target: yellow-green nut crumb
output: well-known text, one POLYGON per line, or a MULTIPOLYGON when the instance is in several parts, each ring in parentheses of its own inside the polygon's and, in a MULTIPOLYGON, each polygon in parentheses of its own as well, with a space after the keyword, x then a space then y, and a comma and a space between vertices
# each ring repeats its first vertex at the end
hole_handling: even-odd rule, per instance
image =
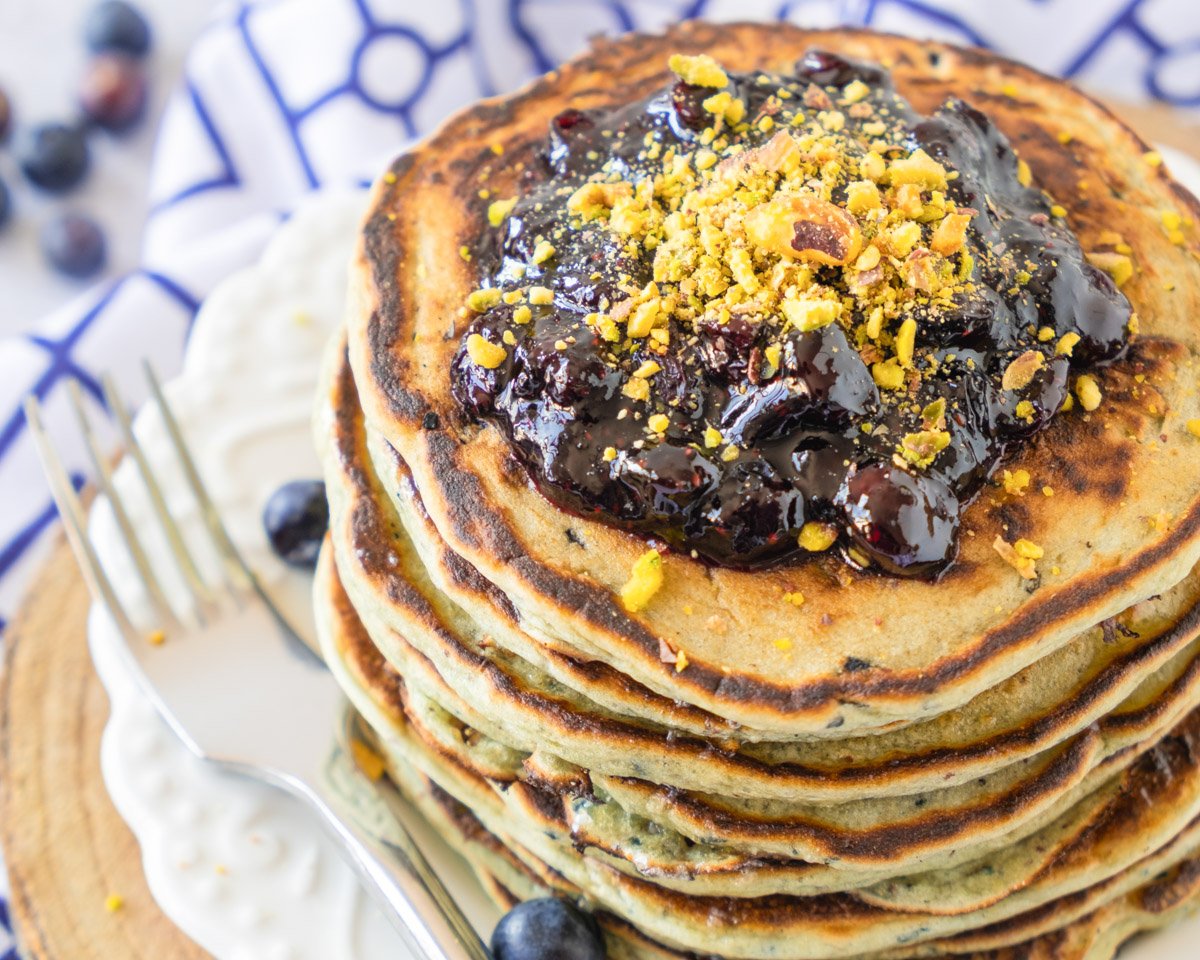
POLYGON ((473 363, 487 369, 495 369, 503 363, 507 356, 507 352, 502 345, 492 343, 481 335, 477 333, 469 335, 466 346, 468 354, 473 363))
POLYGON ((1085 374, 1076 379, 1075 394, 1080 404, 1084 410, 1090 412, 1095 410, 1100 406, 1102 395, 1100 388, 1095 379, 1091 375, 1085 374))
POLYGON ((494 201, 489 205, 487 213, 489 224, 494 227, 500 226, 516 204, 517 200, 514 196, 514 198, 498 200, 494 201))
POLYGON ((1053 204, 1050 209, 1051 215, 1057 218, 1065 218, 1069 212, 1064 207, 1058 204, 1053 204))
POLYGON ((485 288, 473 291, 467 297, 466 304, 469 309, 478 313, 483 313, 500 302, 503 292, 497 288, 485 288))
POLYGON ((633 565, 629 579, 622 588, 620 594, 623 605, 628 612, 635 613, 644 609, 663 585, 664 575, 661 556, 657 550, 651 549, 639 557, 633 565))
POLYGON ((896 357, 901 366, 906 367, 911 366, 914 354, 917 325, 916 320, 910 317, 903 322, 897 334, 895 347, 896 351, 896 357))
POLYGON ((529 302, 535 305, 549 305, 553 303, 553 293, 550 289, 543 286, 531 286, 529 290, 529 302))
POLYGON ((704 54, 693 56, 674 54, 669 58, 668 67, 686 83, 696 86, 717 88, 726 86, 729 82, 727 74, 711 56, 704 54))
POLYGON ((618 454, 616 448, 609 446, 604 449, 602 456, 605 462, 610 462, 616 459, 618 454))
POLYGON ((881 389, 892 390, 898 390, 904 387, 906 378, 904 370, 894 358, 873 364, 871 369, 874 381, 881 389))
POLYGON ((808 552, 823 552, 833 545, 837 538, 837 529, 831 524, 811 521, 804 524, 799 534, 798 539, 799 546, 808 552))
POLYGON ((661 434, 665 432, 670 426, 670 418, 664 414, 654 414, 648 418, 647 424, 651 431, 661 434))
POLYGON ((805 602, 805 598, 803 594, 797 591, 791 591, 784 594, 783 598, 785 602, 797 607, 802 606, 805 602))
POLYGON ((720 431, 713 427, 709 426, 704 433, 704 443, 707 448, 712 449, 717 447, 723 442, 723 437, 720 431))
POLYGON ((1200 418, 1194 418, 1186 421, 1186 426, 1187 432, 1196 437, 1200 437, 1200 418))
POLYGON ((514 309, 512 316, 513 322, 519 325, 523 325, 529 323, 532 317, 532 312, 529 306, 525 305, 520 305, 514 309))
POLYGON ((1055 350, 1057 355, 1071 356, 1074 348, 1080 341, 1080 335, 1074 332, 1068 332, 1061 337, 1056 345, 1055 350))
POLYGON ((106 897, 104 905, 107 912, 112 913, 118 913, 124 906, 124 900, 121 895, 113 893, 106 897))
POLYGON ((645 360, 633 373, 633 377, 644 378, 649 378, 661 371, 661 366, 655 360, 645 360))
POLYGON ((536 244, 532 257, 532 261, 536 266, 546 262, 554 256, 556 252, 555 247, 547 241, 542 240, 536 244))

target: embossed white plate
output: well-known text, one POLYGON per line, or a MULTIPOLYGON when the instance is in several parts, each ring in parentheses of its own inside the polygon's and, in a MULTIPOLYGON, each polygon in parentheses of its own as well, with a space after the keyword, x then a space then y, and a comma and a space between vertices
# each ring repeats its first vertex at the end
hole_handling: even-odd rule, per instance
MULTIPOLYGON (((140 840, 150 889, 168 916, 219 960, 406 960, 409 954, 362 891, 317 823, 297 802, 269 788, 216 772, 191 757, 166 728, 137 689, 118 653, 118 640, 106 617, 93 609, 89 630, 94 660, 112 701, 112 715, 104 736, 101 768, 118 810, 140 840)), ((167 390, 217 504, 243 552, 276 597, 297 618, 312 621, 308 578, 282 566, 270 552, 258 518, 262 504, 279 483, 320 474, 308 429, 320 354, 343 309, 347 263, 364 198, 360 193, 317 195, 282 226, 258 264, 233 275, 211 295, 195 321, 183 372, 167 390)), ((412 821, 420 841, 482 931, 497 918, 465 866, 416 818, 412 821)), ((1132 943, 1123 960, 1187 960, 1196 956, 1199 918, 1132 943)), ((120 585, 137 580, 118 540, 110 514, 101 501, 93 515, 93 538, 120 585)), ((152 462, 170 464, 157 418, 138 417, 137 430, 152 462)), ((167 496, 186 533, 199 527, 191 502, 178 475, 167 496)), ((1194 190, 1200 190, 1200 165, 1167 151, 1173 170, 1194 190)), ((124 466, 116 478, 123 492, 137 493, 136 477, 124 466)), ((152 521, 145 504, 133 521, 146 530, 152 521)), ((163 561, 167 589, 182 590, 163 561)), ((279 696, 265 679, 263 697, 279 696)))

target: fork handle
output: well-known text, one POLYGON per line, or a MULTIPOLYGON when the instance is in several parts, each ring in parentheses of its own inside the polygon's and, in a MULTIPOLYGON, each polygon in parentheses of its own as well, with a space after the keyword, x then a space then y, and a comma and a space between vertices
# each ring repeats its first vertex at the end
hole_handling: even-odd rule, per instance
MULTIPOLYGON (((306 797, 339 841, 347 860, 381 906, 413 954, 414 960, 492 960, 492 956, 467 918, 426 859, 405 826, 393 816, 386 816, 388 838, 383 838, 364 824, 361 804, 349 801, 344 792, 325 783, 309 783, 304 785, 306 797)), ((360 802, 371 790, 357 797, 360 802)))

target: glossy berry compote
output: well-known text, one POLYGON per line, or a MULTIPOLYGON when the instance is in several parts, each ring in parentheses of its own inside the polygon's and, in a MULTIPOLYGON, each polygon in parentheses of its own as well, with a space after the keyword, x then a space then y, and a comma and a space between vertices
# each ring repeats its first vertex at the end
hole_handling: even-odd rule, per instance
POLYGON ((473 258, 482 274, 462 313, 469 321, 451 371, 455 396, 469 414, 499 427, 543 494, 562 507, 652 535, 719 564, 746 567, 835 550, 852 565, 898 575, 936 577, 954 561, 962 512, 1013 445, 1035 434, 1071 400, 1072 380, 1083 367, 1112 360, 1125 351, 1132 321, 1131 306, 1108 275, 1089 261, 1063 219, 1065 212, 1032 183, 1029 169, 984 114, 953 98, 930 116, 919 115, 895 91, 883 68, 810 51, 789 75, 730 74, 708 57, 672 57, 673 84, 647 99, 600 112, 565 111, 552 122, 544 151, 515 196, 494 199, 473 258))

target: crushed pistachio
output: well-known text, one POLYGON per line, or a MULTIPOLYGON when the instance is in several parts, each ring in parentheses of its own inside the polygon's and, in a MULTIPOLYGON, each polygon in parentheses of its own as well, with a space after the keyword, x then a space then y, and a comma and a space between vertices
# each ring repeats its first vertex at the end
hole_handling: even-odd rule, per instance
POLYGON ((530 303, 537 305, 549 305, 553 303, 553 292, 549 289, 543 286, 530 286, 528 293, 530 303))
POLYGON ((1025 539, 1019 539, 1011 545, 998 534, 993 542, 993 547, 1000 556, 1019 573, 1023 579, 1032 580, 1037 578, 1036 560, 1041 559, 1044 553, 1041 547, 1025 539))
POLYGON ((650 430, 656 433, 664 433, 670 426, 670 418, 664 414, 654 414, 648 418, 647 423, 650 430))
POLYGON ((1036 374, 1045 365, 1045 359, 1042 353, 1030 349, 1010 362, 1003 374, 1001 384, 1003 390, 1010 391, 1015 391, 1023 389, 1031 382, 1036 374))
POLYGON ((122 910, 125 904, 124 898, 120 894, 112 893, 105 898, 104 906, 106 911, 111 914, 116 913, 122 910))
POLYGON ((1196 437, 1200 437, 1200 418, 1194 418, 1186 420, 1186 429, 1189 434, 1196 437))
POLYGON ((723 441, 723 437, 720 431, 710 426, 705 429, 704 438, 704 443, 707 448, 713 449, 719 446, 723 441))
POLYGON ((1026 489, 1030 485, 1031 477, 1028 471, 1024 469, 1017 469, 1013 471, 1006 469, 1002 473, 1003 479, 1002 484, 1006 493, 1016 496, 1023 496, 1026 489))
POLYGON ((466 303, 468 308, 474 312, 483 313, 500 302, 503 292, 497 288, 485 288, 474 291, 468 295, 466 303))
POLYGON ((814 521, 808 521, 802 527, 798 537, 799 546, 809 552, 821 552, 827 550, 837 541, 837 528, 831 524, 814 521))
POLYGON ((1100 405, 1102 398, 1102 393, 1094 377, 1086 373, 1077 378, 1075 385, 1075 395, 1084 410, 1090 412, 1096 410, 1100 405))
POLYGON ((727 74, 711 56, 704 54, 693 56, 674 54, 669 58, 668 67, 683 81, 694 86, 718 88, 727 86, 729 82, 727 74))
POLYGON ((1132 261, 1129 256, 1120 253, 1105 251, 1086 252, 1087 259, 1095 266, 1103 270, 1111 276, 1116 285, 1120 287, 1132 277, 1134 270, 1132 261))
POLYGON ((903 438, 898 450, 902 460, 922 469, 929 467, 938 454, 947 447, 950 441, 950 434, 944 430, 926 430, 907 434, 903 438))
POLYGON ((1055 351, 1057 355, 1071 356, 1075 347, 1080 341, 1080 335, 1074 332, 1068 332, 1061 337, 1056 345, 1055 351))
POLYGON ((640 556, 633 565, 629 579, 622 588, 620 594, 623 605, 628 612, 634 613, 642 611, 663 586, 664 576, 661 554, 655 549, 651 549, 640 556))
POLYGON ((379 781, 386 771, 386 763, 380 755, 358 739, 350 739, 350 749, 354 762, 367 778, 373 782, 379 781))
POLYGON ((468 337, 466 346, 468 355, 474 364, 487 369, 494 369, 500 366, 507 357, 507 352, 502 345, 492 343, 480 334, 476 333, 468 337))
POLYGON ((794 606, 799 607, 805 603, 805 598, 803 594, 797 591, 793 591, 789 592, 785 592, 783 598, 785 602, 794 606))
POLYGON ((489 223, 494 227, 499 227, 507 217, 517 202, 517 197, 493 201, 488 207, 487 216, 489 223))
POLYGON ((532 255, 532 262, 536 265, 540 265, 551 259, 555 255, 556 251, 554 245, 544 240, 537 243, 532 255))

